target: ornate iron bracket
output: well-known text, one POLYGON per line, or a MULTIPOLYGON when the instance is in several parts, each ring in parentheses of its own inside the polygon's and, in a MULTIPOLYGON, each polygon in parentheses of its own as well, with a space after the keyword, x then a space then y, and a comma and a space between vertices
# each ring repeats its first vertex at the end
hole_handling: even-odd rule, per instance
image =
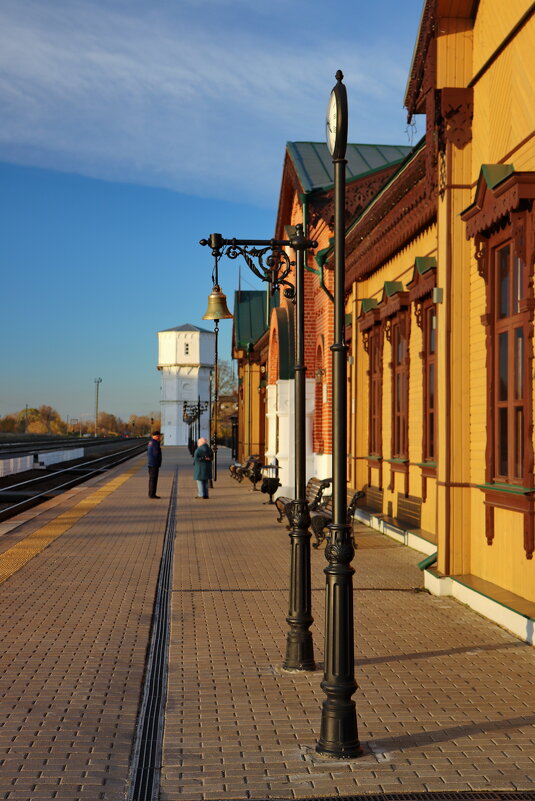
POLYGON ((183 421, 189 424, 197 421, 203 412, 207 411, 209 405, 207 401, 197 402, 191 402, 183 401, 183 421))
MULTIPOLYGON (((219 259, 224 255, 231 259, 242 257, 251 271, 261 280, 270 284, 271 295, 279 288, 283 287, 285 297, 293 300, 295 296, 295 285, 286 279, 297 262, 292 261, 285 248, 290 247, 297 251, 317 247, 317 242, 305 238, 301 224, 294 227, 294 233, 289 240, 256 240, 224 239, 220 233, 211 233, 208 239, 199 240, 201 246, 210 246, 214 257, 216 271, 219 259)), ((217 275, 214 275, 215 283, 217 283, 217 275)))

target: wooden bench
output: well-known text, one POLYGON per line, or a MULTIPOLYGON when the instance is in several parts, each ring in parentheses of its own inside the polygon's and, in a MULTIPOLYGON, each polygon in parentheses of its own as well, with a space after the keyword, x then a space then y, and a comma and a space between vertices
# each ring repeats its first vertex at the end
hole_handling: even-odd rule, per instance
POLYGON ((383 490, 369 485, 365 489, 365 499, 364 506, 368 509, 375 512, 382 513, 383 511, 383 490))
POLYGON ((421 508, 422 502, 421 498, 406 496, 402 493, 398 493, 397 500, 397 512, 396 516, 399 521, 411 530, 419 530, 421 527, 421 508))
MULTIPOLYGON (((316 538, 316 543, 313 543, 313 547, 317 549, 325 539, 325 529, 332 521, 332 509, 333 501, 331 495, 326 502, 321 508, 311 512, 311 528, 316 538)), ((347 507, 346 518, 347 523, 351 522, 358 502, 361 498, 365 497, 365 492, 361 490, 357 490, 352 496, 347 507)))
MULTIPOLYGON (((319 507, 324 499, 323 494, 326 488, 330 486, 332 482, 331 478, 325 479, 321 479, 314 477, 308 480, 306 487, 305 496, 308 505, 309 511, 313 511, 319 507)), ((291 507, 294 499, 282 496, 276 499, 275 503, 278 513, 277 521, 282 522, 286 516, 290 528, 292 524, 291 517, 291 507)))
POLYGON ((230 465, 229 469, 230 475, 234 478, 240 483, 242 482, 243 478, 249 474, 249 470, 252 469, 254 463, 259 461, 259 455, 250 455, 244 463, 235 463, 230 465))
POLYGON ((244 475, 250 480, 253 485, 253 490, 256 490, 256 485, 262 478, 262 474, 261 470, 264 465, 259 457, 253 457, 249 460, 249 464, 247 469, 244 475))

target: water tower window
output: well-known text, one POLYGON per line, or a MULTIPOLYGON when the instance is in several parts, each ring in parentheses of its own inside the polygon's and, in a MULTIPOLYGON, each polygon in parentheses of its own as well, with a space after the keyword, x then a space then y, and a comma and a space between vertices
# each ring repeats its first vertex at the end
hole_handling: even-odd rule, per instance
POLYGON ((185 343, 184 346, 184 353, 185 355, 189 355, 189 343, 185 343))

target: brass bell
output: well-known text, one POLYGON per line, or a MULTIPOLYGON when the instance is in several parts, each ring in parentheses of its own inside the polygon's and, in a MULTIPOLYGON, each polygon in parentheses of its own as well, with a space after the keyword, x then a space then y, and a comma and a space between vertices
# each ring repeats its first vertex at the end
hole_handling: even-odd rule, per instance
POLYGON ((228 309, 225 295, 216 283, 213 287, 208 299, 208 308, 202 319, 211 320, 232 319, 233 316, 228 309))

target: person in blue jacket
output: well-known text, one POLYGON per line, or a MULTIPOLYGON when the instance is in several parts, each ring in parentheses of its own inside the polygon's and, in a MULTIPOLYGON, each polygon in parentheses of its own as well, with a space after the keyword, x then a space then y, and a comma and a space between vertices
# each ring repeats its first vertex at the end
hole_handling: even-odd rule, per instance
POLYGON ((159 470, 162 462, 162 455, 160 442, 161 436, 161 432, 158 430, 152 433, 148 446, 148 461, 149 483, 148 494, 149 498, 158 499, 161 497, 156 494, 159 470))
POLYGON ((212 468, 213 452, 208 444, 206 438, 198 438, 197 447, 193 455, 194 465, 194 478, 197 482, 198 492, 197 498, 209 499, 208 491, 209 481, 212 477, 212 468))

